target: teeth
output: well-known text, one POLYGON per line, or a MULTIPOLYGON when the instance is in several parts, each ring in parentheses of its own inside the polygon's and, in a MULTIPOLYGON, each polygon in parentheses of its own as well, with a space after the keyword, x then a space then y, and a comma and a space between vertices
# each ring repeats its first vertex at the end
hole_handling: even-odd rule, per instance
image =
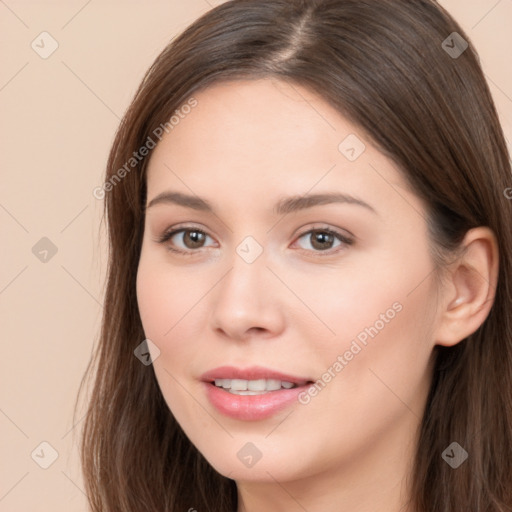
POLYGON ((243 380, 245 379, 215 379, 215 386, 228 390, 232 393, 242 395, 253 395, 262 394, 269 391, 274 391, 282 389, 290 389, 296 387, 296 384, 290 382, 273 379, 243 380))
POLYGON ((281 381, 279 380, 278 380, 271 379, 267 380, 267 389, 270 390, 277 390, 281 388, 281 381))
POLYGON ((261 379, 257 380, 247 381, 247 389, 253 391, 265 391, 266 387, 266 380, 264 379, 261 379))
POLYGON ((247 380, 237 379, 232 379, 230 389, 233 391, 245 391, 247 390, 248 382, 247 380))

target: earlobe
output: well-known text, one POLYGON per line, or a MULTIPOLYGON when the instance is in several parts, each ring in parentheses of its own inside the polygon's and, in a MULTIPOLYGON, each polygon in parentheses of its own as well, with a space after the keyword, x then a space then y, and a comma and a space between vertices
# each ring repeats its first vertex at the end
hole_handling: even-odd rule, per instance
POLYGON ((479 227, 468 231, 462 243, 462 255, 451 266, 448 280, 444 288, 442 301, 443 307, 439 312, 438 326, 435 341, 436 345, 452 346, 460 342, 473 333, 483 324, 489 313, 494 302, 497 283, 499 263, 498 245, 494 233, 488 227, 479 227))

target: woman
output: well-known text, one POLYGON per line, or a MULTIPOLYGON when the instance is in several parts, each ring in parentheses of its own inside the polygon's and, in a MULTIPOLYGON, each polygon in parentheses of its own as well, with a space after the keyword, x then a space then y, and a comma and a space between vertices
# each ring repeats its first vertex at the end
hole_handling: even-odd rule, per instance
POLYGON ((96 378, 83 433, 82 460, 89 502, 93 511, 239 511, 284 510, 420 512, 443 511, 512 511, 512 299, 511 170, 503 133, 474 49, 465 33, 437 3, 427 0, 233 0, 212 9, 171 42, 151 66, 121 124, 109 157, 105 183, 94 195, 104 197, 109 231, 110 261, 101 339, 88 373, 96 378))

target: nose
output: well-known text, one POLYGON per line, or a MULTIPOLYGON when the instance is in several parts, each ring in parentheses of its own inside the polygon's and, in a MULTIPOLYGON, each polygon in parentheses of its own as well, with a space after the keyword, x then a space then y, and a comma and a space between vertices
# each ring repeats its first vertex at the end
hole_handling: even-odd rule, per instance
POLYGON ((269 338, 279 335, 284 328, 284 287, 271 270, 267 266, 268 262, 264 252, 254 262, 248 263, 235 252, 230 261, 230 268, 215 288, 216 293, 212 295, 214 305, 211 317, 211 326, 217 333, 234 340, 246 340, 252 337, 269 338))

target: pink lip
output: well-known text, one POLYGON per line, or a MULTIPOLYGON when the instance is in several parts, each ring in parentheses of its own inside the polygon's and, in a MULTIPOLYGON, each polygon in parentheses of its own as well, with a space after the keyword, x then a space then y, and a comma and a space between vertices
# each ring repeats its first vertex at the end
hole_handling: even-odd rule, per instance
POLYGON ((313 380, 282 373, 261 367, 253 367, 245 369, 225 366, 208 371, 201 376, 206 395, 214 407, 223 414, 236 419, 247 421, 261 420, 269 417, 298 401, 297 396, 306 389, 313 380), (258 395, 236 395, 214 385, 214 379, 243 379, 247 380, 268 379, 273 379, 295 383, 297 387, 290 389, 284 389, 273 391, 258 395))
POLYGON ((291 375, 275 371, 259 366, 255 366, 244 369, 242 369, 230 366, 222 366, 206 372, 199 378, 203 381, 208 382, 212 382, 216 379, 241 379, 248 380, 269 379, 273 379, 290 382, 294 383, 298 385, 303 385, 312 380, 310 379, 291 375))

